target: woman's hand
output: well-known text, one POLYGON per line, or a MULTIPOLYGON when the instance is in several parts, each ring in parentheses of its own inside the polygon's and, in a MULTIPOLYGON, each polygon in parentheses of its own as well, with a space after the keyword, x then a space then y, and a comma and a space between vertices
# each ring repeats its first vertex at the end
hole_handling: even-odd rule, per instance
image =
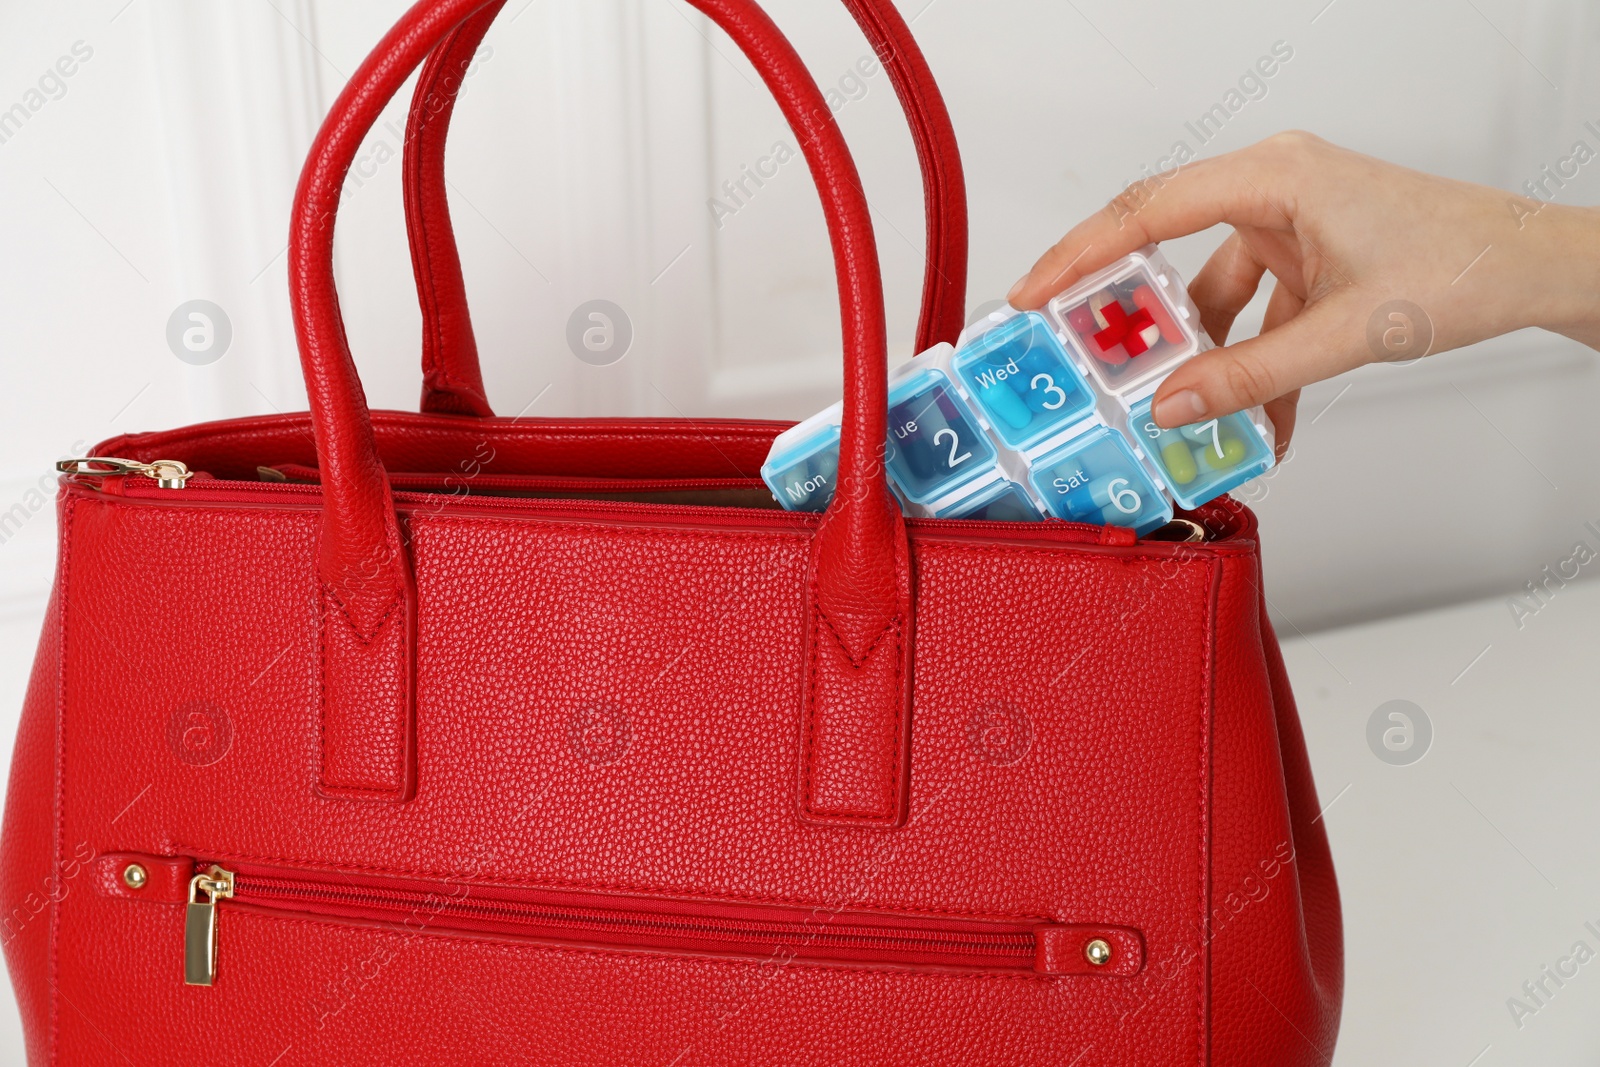
POLYGON ((1018 309, 1037 308, 1084 276, 1143 246, 1228 223, 1234 230, 1189 286, 1206 330, 1218 345, 1225 345, 1232 325, 1269 271, 1276 281, 1259 336, 1203 354, 1176 370, 1158 391, 1153 412, 1157 422, 1169 428, 1263 404, 1274 422, 1281 456, 1292 434, 1300 388, 1366 363, 1442 352, 1525 327, 1543 326, 1600 349, 1600 211, 1553 205, 1491 188, 1428 175, 1342 149, 1307 133, 1282 133, 1241 151, 1189 164, 1175 173, 1135 184, 1047 251, 1008 296, 1018 309), (1390 319, 1394 301, 1405 301, 1423 313, 1390 319))

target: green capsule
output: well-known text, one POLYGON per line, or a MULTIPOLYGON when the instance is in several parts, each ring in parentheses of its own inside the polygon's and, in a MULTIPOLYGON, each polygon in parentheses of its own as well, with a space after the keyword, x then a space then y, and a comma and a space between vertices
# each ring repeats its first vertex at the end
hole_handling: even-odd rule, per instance
POLYGON ((1218 456, 1216 447, 1210 444, 1195 450, 1195 458, 1204 463, 1208 469, 1218 471, 1226 470, 1238 465, 1246 458, 1247 450, 1245 443, 1237 437, 1228 436, 1221 439, 1222 455, 1218 456))
POLYGON ((1161 454, 1165 470, 1173 482, 1180 486, 1188 484, 1194 480, 1199 472, 1194 456, 1182 440, 1173 440, 1162 448, 1161 454))

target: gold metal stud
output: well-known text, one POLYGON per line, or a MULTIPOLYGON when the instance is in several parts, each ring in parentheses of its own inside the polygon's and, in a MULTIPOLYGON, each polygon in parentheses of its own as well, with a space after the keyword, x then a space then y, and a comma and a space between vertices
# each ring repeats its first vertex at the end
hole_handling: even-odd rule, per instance
POLYGON ((1111 961, 1113 954, 1112 946, 1106 941, 1102 939, 1096 939, 1089 942, 1085 947, 1085 957, 1090 964, 1096 967, 1101 967, 1106 965, 1111 961))
POLYGON ((131 889, 140 889, 148 882, 148 873, 144 867, 137 863, 130 863, 123 871, 122 876, 124 883, 131 889))

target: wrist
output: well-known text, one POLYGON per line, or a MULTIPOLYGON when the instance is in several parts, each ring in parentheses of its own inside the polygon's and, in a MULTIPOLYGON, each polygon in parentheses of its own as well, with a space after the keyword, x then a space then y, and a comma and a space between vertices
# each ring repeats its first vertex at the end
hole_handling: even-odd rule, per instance
POLYGON ((1540 274, 1548 280, 1550 300, 1548 321, 1538 324, 1600 350, 1600 207, 1551 207, 1541 255, 1544 270, 1540 274))

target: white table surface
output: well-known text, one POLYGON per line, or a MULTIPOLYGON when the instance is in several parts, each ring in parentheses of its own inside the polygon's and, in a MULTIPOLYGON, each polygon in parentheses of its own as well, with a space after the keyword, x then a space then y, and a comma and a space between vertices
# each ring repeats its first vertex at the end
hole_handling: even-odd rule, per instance
POLYGON ((1600 926, 1600 852, 1595 831, 1600 810, 1600 582, 1562 588, 1519 629, 1506 597, 1298 638, 1288 626, 1285 653, 1305 725, 1343 893, 1346 937, 1346 1007, 1336 1061, 1339 1065, 1426 1064, 1447 1067, 1595 1067, 1600 1064, 1600 939, 1584 925, 1600 926), (1388 766, 1369 750, 1365 726, 1379 704, 1408 699, 1429 715, 1435 736, 1425 758, 1408 766, 1388 766), (1570 954, 1581 939, 1597 956, 1537 1005, 1520 988, 1570 954), (1515 1019, 1507 1001, 1515 996, 1536 1012, 1515 1019))
MULTIPOLYGON (((1599 955, 1600 940, 1584 924, 1600 924, 1600 598, 1600 583, 1567 586, 1519 630, 1504 598, 1301 637, 1285 626, 1285 651, 1306 728, 1344 895, 1348 976, 1344 1024, 1335 1061, 1340 1065, 1402 1064, 1447 1067, 1595 1067, 1600 1064, 1600 955, 1535 1005, 1520 988, 1585 941, 1599 955), (1428 715, 1435 733, 1428 754, 1408 767, 1385 764, 1367 747, 1367 720, 1378 706, 1393 699, 1411 700, 1428 715), (1538 1009, 1516 1023, 1506 1002, 1515 996, 1538 1009)), ((6 762, 38 629, 39 607, 0 620, 0 757, 6 762)), ((20 1029, 8 986, 0 996, 0 1065, 23 1063, 20 1029)))

